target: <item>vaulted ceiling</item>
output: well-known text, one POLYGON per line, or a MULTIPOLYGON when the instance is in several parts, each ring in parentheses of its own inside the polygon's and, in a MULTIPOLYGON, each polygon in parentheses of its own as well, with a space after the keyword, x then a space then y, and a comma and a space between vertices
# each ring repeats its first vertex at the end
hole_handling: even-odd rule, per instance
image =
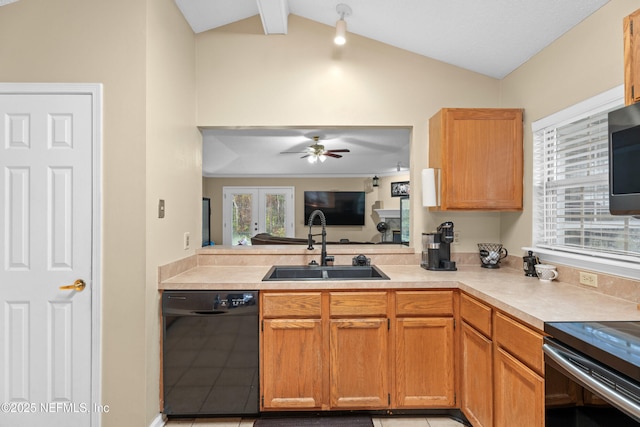
MULTIPOLYGON (((352 12, 344 18, 347 23, 347 34, 352 33, 498 79, 503 78, 570 29, 606 4, 607 0, 297 0, 174 0, 196 34, 260 14, 266 38, 274 34, 288 34, 288 16, 292 14, 329 26, 335 26, 339 16, 336 6, 346 3, 352 12)), ((203 175, 212 177, 251 176, 349 176, 386 175, 408 170, 410 129, 368 128, 341 128, 322 129, 300 128, 271 129, 265 128, 241 129, 203 129, 203 175), (350 149, 342 158, 329 158, 321 164, 309 165, 302 155, 281 152, 302 152, 313 143, 312 136, 319 136, 326 149, 350 149)))
POLYGON ((391 0, 174 0, 195 32, 199 33, 260 14, 266 34, 287 34, 287 15, 292 14, 334 27, 339 17, 335 7, 339 4, 347 4, 353 12, 345 17, 348 33, 352 33, 496 78, 501 79, 608 2, 608 0, 391 0))

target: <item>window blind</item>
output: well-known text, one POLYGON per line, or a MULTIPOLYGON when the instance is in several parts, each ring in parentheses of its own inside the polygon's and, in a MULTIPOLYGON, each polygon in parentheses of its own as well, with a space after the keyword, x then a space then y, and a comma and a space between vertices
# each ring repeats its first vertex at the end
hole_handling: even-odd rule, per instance
POLYGON ((640 220, 625 216, 613 216, 609 214, 608 195, 608 112, 622 105, 599 107, 573 120, 565 120, 560 125, 550 124, 534 133, 534 244, 539 247, 602 257, 614 257, 622 255, 636 257, 640 256, 640 220))

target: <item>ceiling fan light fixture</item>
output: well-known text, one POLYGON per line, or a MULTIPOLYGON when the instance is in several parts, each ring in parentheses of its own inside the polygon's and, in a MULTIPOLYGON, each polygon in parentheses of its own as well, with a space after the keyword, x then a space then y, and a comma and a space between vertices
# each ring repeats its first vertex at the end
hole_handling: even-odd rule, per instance
POLYGON ((346 42, 346 35, 347 25, 343 17, 351 15, 352 11, 348 5, 344 4, 339 4, 336 6, 336 10, 340 16, 340 19, 336 23, 336 33, 334 39, 334 43, 337 45, 344 45, 346 42))

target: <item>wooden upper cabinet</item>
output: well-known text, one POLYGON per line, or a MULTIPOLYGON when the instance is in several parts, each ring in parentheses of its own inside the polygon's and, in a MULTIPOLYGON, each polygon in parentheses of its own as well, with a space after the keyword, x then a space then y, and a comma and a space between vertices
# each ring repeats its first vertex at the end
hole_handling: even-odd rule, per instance
POLYGON ((637 51, 640 49, 640 9, 639 9, 623 19, 624 45, 624 69, 625 91, 625 104, 629 105, 640 101, 640 52, 637 51))
POLYGON ((429 120, 429 166, 440 170, 440 193, 439 210, 519 211, 523 208, 523 109, 463 108, 443 108, 429 120))

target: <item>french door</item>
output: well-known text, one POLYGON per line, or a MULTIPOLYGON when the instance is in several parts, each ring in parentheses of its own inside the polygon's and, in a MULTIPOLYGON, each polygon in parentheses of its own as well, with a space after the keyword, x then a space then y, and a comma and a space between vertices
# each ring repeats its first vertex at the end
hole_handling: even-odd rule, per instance
POLYGON ((287 237, 293 237, 295 232, 294 225, 294 187, 223 187, 223 245, 250 245, 252 236, 261 233, 268 233, 274 236, 287 237))

